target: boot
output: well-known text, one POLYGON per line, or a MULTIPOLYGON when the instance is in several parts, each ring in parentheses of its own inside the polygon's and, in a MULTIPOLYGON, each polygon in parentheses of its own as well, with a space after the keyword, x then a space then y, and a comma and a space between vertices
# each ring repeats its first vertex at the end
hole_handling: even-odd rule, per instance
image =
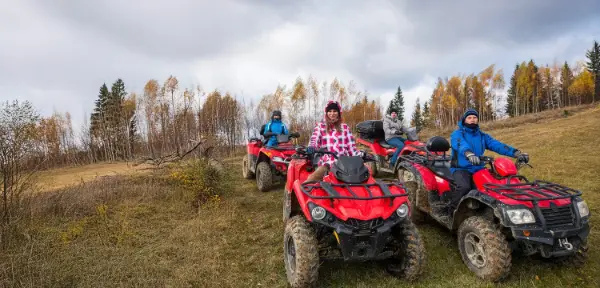
POLYGON ((327 166, 320 166, 312 173, 311 173, 303 183, 309 182, 312 181, 322 181, 324 177, 328 172, 329 170, 327 166))

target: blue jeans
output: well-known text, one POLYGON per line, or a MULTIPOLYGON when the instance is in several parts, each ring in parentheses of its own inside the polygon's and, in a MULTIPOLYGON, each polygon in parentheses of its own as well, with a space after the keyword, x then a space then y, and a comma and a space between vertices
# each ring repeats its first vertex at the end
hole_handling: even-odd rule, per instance
POLYGON ((397 148, 393 155, 392 156, 390 163, 390 164, 392 167, 395 163, 401 151, 404 146, 404 141, 407 140, 401 137, 395 137, 385 141, 389 144, 397 148))

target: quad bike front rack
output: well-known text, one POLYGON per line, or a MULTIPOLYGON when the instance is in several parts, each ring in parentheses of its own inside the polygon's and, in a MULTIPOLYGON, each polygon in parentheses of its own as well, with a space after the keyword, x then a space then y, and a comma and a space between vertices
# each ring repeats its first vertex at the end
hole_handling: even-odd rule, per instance
POLYGON ((485 189, 517 201, 531 201, 541 225, 545 229, 575 224, 577 228, 581 226, 581 219, 576 210, 576 197, 581 196, 583 192, 558 184, 541 180, 527 181, 527 178, 520 176, 511 176, 525 180, 525 182, 508 184, 502 184, 488 183, 483 185, 485 189), (571 198, 571 204, 559 207, 557 207, 551 202, 551 207, 542 209, 538 206, 539 201, 555 200, 571 198), (572 222, 575 218, 575 223, 572 222))
POLYGON ((390 206, 392 206, 394 198, 408 196, 404 184, 395 179, 376 179, 374 183, 366 184, 362 183, 358 184, 352 184, 344 183, 338 184, 321 181, 311 181, 303 183, 300 186, 303 193, 307 196, 313 199, 329 199, 333 202, 334 199, 363 200, 390 199, 390 206), (352 191, 352 187, 361 187, 365 189, 369 195, 368 197, 361 197, 357 195, 352 191), (335 188, 342 188, 347 190, 352 196, 339 195, 335 188), (371 191, 371 187, 378 187, 384 195, 380 196, 373 196, 373 191, 371 191), (315 189, 321 189, 326 192, 329 196, 319 196, 312 193, 315 189), (403 193, 392 193, 388 186, 393 186, 399 188, 403 193))

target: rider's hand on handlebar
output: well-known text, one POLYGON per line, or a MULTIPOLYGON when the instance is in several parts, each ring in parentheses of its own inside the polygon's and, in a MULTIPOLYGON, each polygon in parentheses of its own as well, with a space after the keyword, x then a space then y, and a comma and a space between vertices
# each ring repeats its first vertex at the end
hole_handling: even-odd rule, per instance
POLYGON ((473 153, 474 152, 468 151, 465 154, 469 161, 472 165, 477 166, 480 164, 480 158, 473 153))
POLYGON ((402 133, 402 131, 395 131, 396 136, 397 135, 401 135, 402 133))
POLYGON ((527 163, 529 162, 529 155, 526 153, 521 152, 520 150, 516 150, 515 154, 514 152, 514 157, 517 158, 518 162, 527 163))
POLYGON ((315 152, 315 148, 311 146, 307 146, 305 150, 307 154, 313 154, 315 152))

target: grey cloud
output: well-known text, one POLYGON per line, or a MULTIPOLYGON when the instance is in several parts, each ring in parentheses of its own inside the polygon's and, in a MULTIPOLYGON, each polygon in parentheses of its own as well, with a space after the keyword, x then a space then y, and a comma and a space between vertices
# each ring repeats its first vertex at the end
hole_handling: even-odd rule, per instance
POLYGON ((92 5, 86 1, 71 0, 58 2, 35 0, 40 7, 69 24, 75 26, 97 36, 122 45, 135 52, 143 53, 149 56, 173 60, 190 59, 200 56, 210 56, 227 50, 232 43, 254 37, 262 31, 279 23, 280 15, 267 9, 257 13, 256 9, 244 1, 205 1, 181 0, 159 1, 155 0, 143 1, 125 1, 109 0, 97 1, 92 5))
MULTIPOLYGON (((600 2, 591 0, 573 2, 536 0, 530 1, 408 1, 401 3, 394 1, 319 1, 313 0, 291 1, 260 0, 237 1, 202 1, 186 0, 160 1, 123 1, 109 0, 90 2, 73 0, 57 1, 23 0, 6 3, 7 14, 0 14, 0 87, 6 87, 1 98, 29 97, 44 105, 43 92, 31 93, 28 89, 64 91, 48 93, 66 109, 82 110, 81 106, 92 108, 94 99, 102 82, 111 83, 118 77, 123 78, 128 89, 140 92, 147 80, 153 78, 162 82, 171 74, 176 75, 184 87, 202 83, 203 79, 195 79, 194 63, 199 61, 210 66, 203 68, 214 75, 215 82, 236 94, 244 82, 239 77, 259 78, 264 76, 246 74, 258 72, 265 67, 290 75, 300 70, 316 73, 323 71, 344 71, 356 78, 339 80, 346 82, 353 80, 376 96, 375 92, 393 90, 400 84, 405 92, 417 85, 427 74, 435 78, 464 73, 477 72, 495 62, 508 78, 515 63, 533 58, 541 61, 564 60, 572 61, 573 55, 583 58, 585 48, 590 45, 581 35, 555 52, 539 53, 531 49, 547 50, 555 47, 535 46, 545 43, 551 44, 557 37, 578 32, 600 37, 600 28, 588 31, 589 22, 599 18, 600 2), (239 75, 222 75, 230 71, 220 66, 236 65, 209 60, 229 58, 242 50, 259 51, 272 44, 256 41, 263 35, 288 23, 308 26, 313 34, 307 39, 308 45, 287 51, 277 56, 261 54, 251 61, 254 69, 239 69, 239 75)), ((276 83, 271 87, 259 87, 273 91, 276 83)))

